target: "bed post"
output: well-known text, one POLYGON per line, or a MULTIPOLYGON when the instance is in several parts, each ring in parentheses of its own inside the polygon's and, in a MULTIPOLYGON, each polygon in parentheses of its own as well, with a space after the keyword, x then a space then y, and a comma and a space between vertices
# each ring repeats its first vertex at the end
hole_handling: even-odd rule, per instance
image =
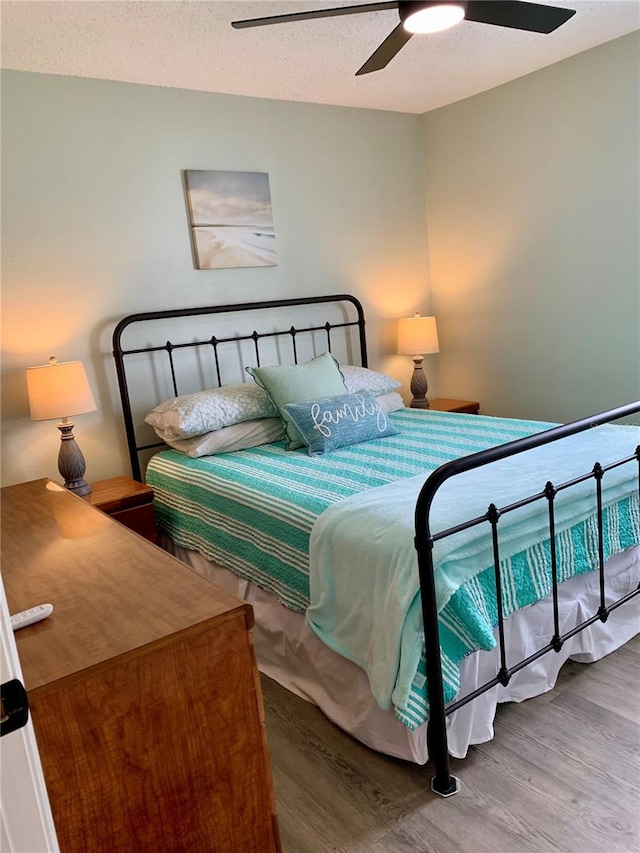
POLYGON ((429 713, 427 740, 429 758, 435 767, 435 774, 430 784, 433 791, 443 797, 450 797, 460 791, 460 781, 450 771, 440 647, 437 606, 432 552, 433 544, 429 528, 429 510, 432 498, 440 482, 435 482, 429 490, 431 476, 421 491, 416 508, 416 531, 415 546, 417 551, 425 641, 426 666, 429 713))
POLYGON ((136 439, 127 380, 124 365, 124 354, 121 344, 122 333, 131 320, 125 317, 116 327, 113 334, 113 355, 115 362, 124 420, 127 444, 133 479, 141 482, 141 470, 136 443, 136 439))

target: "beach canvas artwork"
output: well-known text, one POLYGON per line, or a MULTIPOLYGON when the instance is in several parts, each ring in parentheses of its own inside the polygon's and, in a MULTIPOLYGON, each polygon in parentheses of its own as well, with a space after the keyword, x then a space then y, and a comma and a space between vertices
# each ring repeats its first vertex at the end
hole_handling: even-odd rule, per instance
POLYGON ((212 269, 277 265, 277 259, 269 180, 268 173, 207 170, 185 170, 186 186, 196 267, 200 269, 212 269))

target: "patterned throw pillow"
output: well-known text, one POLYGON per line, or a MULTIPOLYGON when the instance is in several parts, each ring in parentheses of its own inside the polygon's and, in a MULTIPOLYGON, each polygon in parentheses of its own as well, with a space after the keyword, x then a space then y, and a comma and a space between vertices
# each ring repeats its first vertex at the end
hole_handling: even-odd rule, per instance
POLYGON ((390 422, 372 394, 367 392, 335 396, 324 400, 293 404, 288 404, 284 408, 299 432, 308 448, 309 456, 321 455, 339 448, 375 439, 398 434, 399 430, 390 422))
POLYGON ((239 423, 260 418, 277 417, 278 413, 261 387, 250 382, 241 384, 230 385, 178 397, 164 402, 155 408, 145 417, 145 421, 152 426, 160 437, 174 439, 187 439, 239 423))

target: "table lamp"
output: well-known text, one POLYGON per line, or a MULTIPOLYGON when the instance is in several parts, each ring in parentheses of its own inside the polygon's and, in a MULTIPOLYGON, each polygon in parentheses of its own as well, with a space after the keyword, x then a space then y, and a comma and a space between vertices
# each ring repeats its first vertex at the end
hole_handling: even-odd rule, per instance
POLYGON ((73 435, 74 423, 69 420, 69 416, 91 412, 97 408, 82 362, 78 361, 58 363, 55 357, 50 357, 49 364, 26 369, 26 375, 31 419, 38 420, 61 419, 57 426, 61 433, 61 444, 58 459, 58 467, 66 488, 77 495, 85 495, 91 493, 91 487, 84 479, 85 461, 73 435))
POLYGON ((429 408, 430 404, 426 396, 428 385, 427 379, 422 367, 424 354, 439 353, 439 346, 435 316, 423 317, 417 313, 413 318, 400 318, 398 329, 398 345, 397 352, 401 355, 413 355, 414 369, 410 385, 410 389, 413 397, 409 407, 418 408, 429 408))

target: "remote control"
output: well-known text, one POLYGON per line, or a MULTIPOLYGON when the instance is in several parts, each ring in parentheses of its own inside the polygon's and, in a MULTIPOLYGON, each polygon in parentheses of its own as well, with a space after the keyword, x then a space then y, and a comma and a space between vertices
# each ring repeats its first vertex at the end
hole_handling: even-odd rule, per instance
POLYGON ((53 612, 53 607, 50 603, 46 603, 15 614, 10 617, 12 629, 15 631, 20 628, 24 627, 39 621, 49 616, 53 612))

